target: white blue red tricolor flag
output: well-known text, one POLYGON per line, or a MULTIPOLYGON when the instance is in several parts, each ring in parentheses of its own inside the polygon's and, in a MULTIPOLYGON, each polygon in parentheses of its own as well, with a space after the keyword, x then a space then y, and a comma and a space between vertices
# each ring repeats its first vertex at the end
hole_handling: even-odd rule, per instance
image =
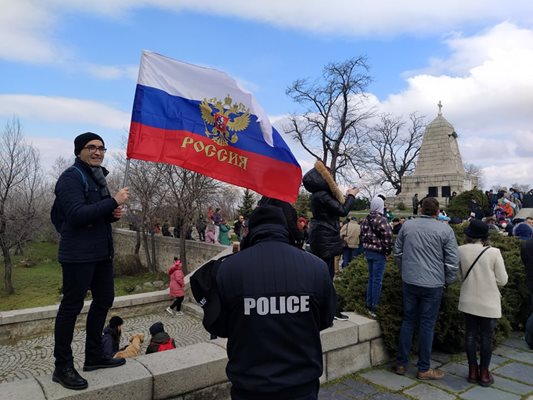
POLYGON ((294 203, 297 197, 302 175, 300 166, 279 133, 272 127, 264 113, 251 94, 241 89, 235 80, 223 72, 177 61, 149 51, 143 51, 133 107, 127 152, 127 158, 167 163, 198 172, 216 179, 253 190, 263 195, 294 203))

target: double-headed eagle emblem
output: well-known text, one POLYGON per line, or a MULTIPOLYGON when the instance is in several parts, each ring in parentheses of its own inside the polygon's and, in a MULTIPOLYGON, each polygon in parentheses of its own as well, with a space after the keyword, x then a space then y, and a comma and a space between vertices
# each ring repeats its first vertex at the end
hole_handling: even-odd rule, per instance
POLYGON ((226 146, 230 143, 235 143, 239 140, 236 133, 245 130, 248 126, 250 122, 250 111, 244 104, 240 103, 232 104, 232 99, 228 94, 223 102, 217 98, 207 99, 204 98, 200 105, 201 115, 205 125, 205 135, 221 146, 226 146))

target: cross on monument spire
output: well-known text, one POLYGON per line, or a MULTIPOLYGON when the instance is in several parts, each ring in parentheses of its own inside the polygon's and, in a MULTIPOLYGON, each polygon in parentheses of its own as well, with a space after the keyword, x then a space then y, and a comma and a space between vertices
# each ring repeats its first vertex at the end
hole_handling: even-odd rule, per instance
POLYGON ((439 99, 439 103, 437 104, 439 109, 438 114, 438 115, 442 115, 442 108, 443 106, 441 101, 439 99))

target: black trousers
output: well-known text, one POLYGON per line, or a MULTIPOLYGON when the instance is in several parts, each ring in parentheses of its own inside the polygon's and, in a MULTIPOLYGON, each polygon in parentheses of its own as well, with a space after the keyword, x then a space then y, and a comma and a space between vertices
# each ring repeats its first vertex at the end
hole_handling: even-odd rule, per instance
POLYGON ((176 311, 181 311, 181 305, 184 299, 184 296, 180 296, 182 297, 176 297, 174 301, 170 307, 172 309, 176 308, 176 311))
POLYGON ((63 289, 63 297, 56 317, 54 334, 55 342, 54 349, 55 365, 60 368, 69 366, 73 366, 73 358, 71 346, 76 320, 83 307, 86 294, 90 288, 93 297, 87 317, 86 326, 85 360, 98 360, 102 355, 101 337, 108 311, 112 306, 114 298, 113 264, 112 259, 102 261, 90 263, 62 263, 63 289))
POLYGON ((472 365, 477 364, 477 358, 476 354, 477 346, 477 338, 479 334, 480 364, 480 368, 489 368, 492 354, 492 340, 493 334, 496 324, 496 319, 483 317, 465 313, 465 345, 468 361, 468 363, 472 365))

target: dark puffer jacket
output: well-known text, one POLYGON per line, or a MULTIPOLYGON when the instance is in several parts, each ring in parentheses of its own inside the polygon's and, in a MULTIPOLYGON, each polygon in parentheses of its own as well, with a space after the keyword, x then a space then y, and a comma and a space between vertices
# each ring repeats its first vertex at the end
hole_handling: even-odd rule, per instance
POLYGON ((312 253, 324 259, 332 258, 342 253, 343 245, 340 235, 340 225, 339 218, 347 216, 349 212, 353 207, 355 202, 355 197, 350 195, 345 198, 336 185, 328 170, 322 163, 317 161, 314 168, 307 172, 303 178, 303 184, 306 190, 311 192, 310 207, 314 218, 310 221, 309 233, 309 242, 312 253))
POLYGON ((114 354, 119 351, 120 340, 121 334, 119 333, 117 328, 113 328, 107 325, 104 329, 102 339, 102 349, 104 357, 109 359, 113 358, 114 354))
POLYGON ((58 257, 59 262, 72 263, 81 263, 101 261, 112 258, 114 254, 112 232, 110 223, 116 221, 112 214, 113 210, 118 207, 116 200, 109 196, 102 196, 100 188, 92 176, 91 168, 77 157, 74 165, 83 172, 88 186, 87 194, 81 174, 72 166, 63 172, 56 183, 55 190, 57 205, 64 221, 59 232, 61 236, 58 257))

